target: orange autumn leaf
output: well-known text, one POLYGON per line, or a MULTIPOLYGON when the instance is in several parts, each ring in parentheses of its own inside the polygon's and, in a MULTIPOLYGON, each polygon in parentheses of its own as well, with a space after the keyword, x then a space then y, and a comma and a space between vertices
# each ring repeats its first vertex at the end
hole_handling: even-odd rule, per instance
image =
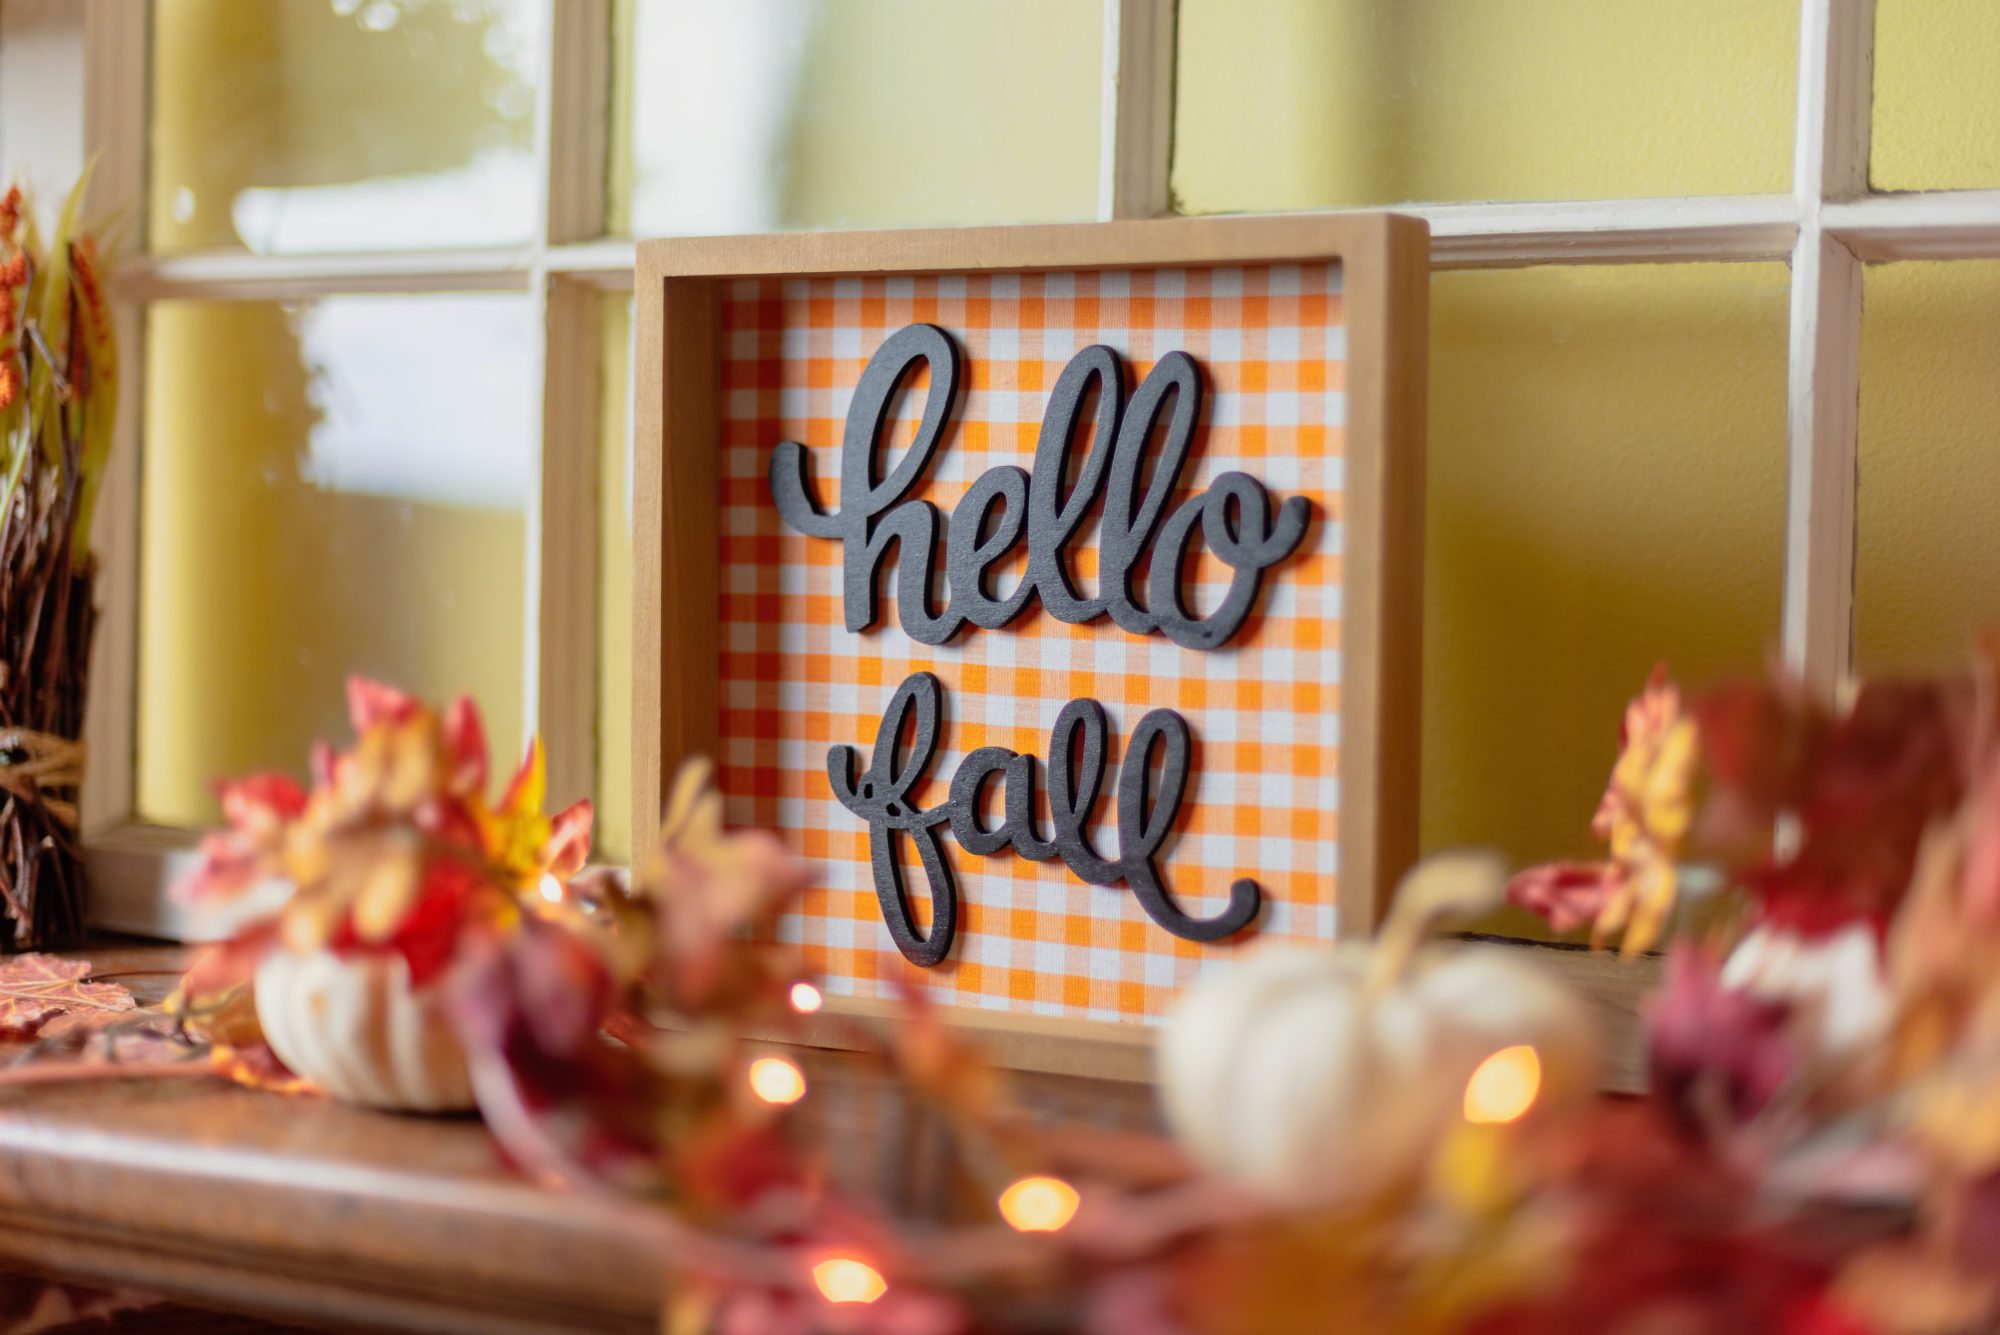
POLYGON ((61 1017, 68 1027, 92 1027, 116 1022, 138 1008, 129 991, 114 983, 89 981, 91 966, 87 961, 66 960, 43 954, 26 954, 0 961, 0 1038, 20 1040, 34 1037, 47 1025, 61 1017))
POLYGON ((254 1002, 253 979, 258 964, 277 939, 282 926, 278 920, 267 919, 242 931, 234 938, 209 946, 196 956, 171 995, 164 1002, 163 1009, 188 1035, 215 1044, 245 1045, 263 1040, 254 1002))
POLYGON ((221 786, 227 828, 204 837, 201 860, 175 890, 183 902, 208 904, 234 900, 264 881, 288 882, 293 893, 278 914, 281 945, 298 953, 322 949, 402 952, 416 979, 445 962, 460 929, 512 920, 522 903, 545 898, 547 877, 566 883, 587 865, 593 807, 583 800, 552 819, 541 812, 548 782, 540 743, 534 741, 497 807, 487 801, 488 753, 479 711, 465 696, 441 713, 396 688, 358 677, 348 683, 349 711, 359 736, 347 751, 315 747, 310 791, 281 776, 258 776, 221 786))
POLYGON ((889 1032, 891 1056, 913 1088, 964 1123, 975 1125, 988 1121, 995 1109, 1005 1104, 1006 1078, 986 1060, 984 1051, 962 1032, 946 1024, 935 1008, 922 993, 911 992, 902 998, 903 1014, 889 1032))
POLYGON ((459 696, 449 707, 444 717, 442 727, 443 740, 450 765, 447 789, 456 794, 480 794, 485 790, 488 770, 488 758, 482 721, 477 707, 469 696, 459 696))
POLYGON ((583 871, 588 862, 595 805, 588 799, 583 799, 566 808, 552 820, 545 854, 547 873, 564 882, 570 881, 583 871))
POLYGON ((1846 1263, 1832 1292, 1837 1305, 1868 1323, 1866 1328, 1887 1335, 1946 1335, 1956 1332, 1991 1329, 1989 1322, 2000 1303, 2000 1278, 1976 1264, 1968 1265, 1945 1250, 1899 1240, 1867 1248, 1846 1263))
POLYGON ((670 789, 658 845, 635 869, 635 892, 655 912, 653 982, 660 997, 685 1014, 711 1013, 740 999, 745 989, 783 996, 795 980, 789 961, 777 965, 778 955, 745 950, 744 943, 770 930, 778 916, 804 891, 807 878, 803 866, 768 832, 727 829, 721 795, 713 786, 713 765, 703 758, 683 764, 670 789))
POLYGON ((216 1073, 238 1084, 268 1092, 283 1094, 318 1094, 319 1087, 291 1072, 264 1043, 258 1042, 241 1048, 218 1043, 209 1050, 209 1061, 216 1073))
POLYGON ((1680 691, 1658 667, 1642 693, 1628 706, 1621 731, 1621 751, 1591 828, 1608 843, 1612 862, 1627 872, 1615 884, 1593 930, 1593 945, 1601 949, 1608 938, 1623 933, 1622 953, 1629 956, 1648 951, 1664 931, 1678 893, 1677 860, 1692 823, 1694 776, 1699 762, 1699 741, 1694 722, 1684 711, 1680 691))
POLYGON ((495 809, 475 803, 474 812, 494 864, 517 892, 535 892, 545 873, 567 883, 587 864, 595 808, 587 799, 571 805, 552 819, 542 813, 547 789, 545 753, 538 738, 531 738, 527 753, 495 809))
POLYGON ((413 696, 394 687, 367 677, 356 675, 347 678, 346 691, 351 726, 358 735, 381 723, 402 723, 423 711, 422 703, 413 696))
POLYGON ((1991 849, 1995 813, 2000 811, 2000 765, 1996 765, 1951 820, 1935 823, 1922 839, 1913 880, 1890 930, 1886 949, 1889 979, 1898 1003, 1890 1066, 1900 1083, 1899 1118, 1932 1158, 1957 1177, 1980 1178, 2000 1167, 2000 974, 2000 943, 1994 931, 1991 849))
POLYGON ((1652 949, 1670 921, 1680 889, 1678 861, 1692 826, 1694 786, 1702 755, 1697 725, 1685 709, 1681 693, 1662 667, 1656 668, 1642 693, 1628 705, 1621 726, 1619 754, 1591 826, 1594 834, 1608 845, 1608 859, 1598 863, 1565 863, 1531 869, 1516 877, 1508 892, 1511 901, 1543 914, 1561 931, 1591 921, 1594 949, 1622 936, 1621 953, 1629 957, 1652 949))
POLYGON ((522 763, 511 779, 503 795, 500 810, 503 815, 530 812, 539 813, 546 798, 546 757, 538 737, 531 737, 522 763))

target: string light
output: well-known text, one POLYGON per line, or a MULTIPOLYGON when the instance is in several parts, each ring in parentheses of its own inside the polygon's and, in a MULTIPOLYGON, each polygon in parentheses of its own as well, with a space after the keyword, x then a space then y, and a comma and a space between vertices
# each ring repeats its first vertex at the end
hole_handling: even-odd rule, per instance
POLYGON ((750 1086, 757 1097, 773 1105, 787 1105, 797 1102, 806 1093, 806 1081, 800 1069, 791 1061, 778 1057, 764 1057, 751 1062, 748 1073, 750 1086))
POLYGON ((1079 1193, 1068 1183, 1056 1177, 1027 1177, 1013 1183, 999 1197, 998 1206, 1003 1219, 1014 1229, 1024 1232, 1055 1232, 1068 1224, 1075 1214, 1080 1203, 1079 1193))
POLYGON ((881 1274, 869 1265, 851 1257, 836 1257, 818 1263, 811 1268, 814 1282, 828 1302, 838 1304, 872 1304, 886 1292, 887 1285, 881 1274))
POLYGON ((1536 1050, 1530 1045, 1517 1045, 1502 1049, 1488 1056, 1473 1073, 1467 1084, 1464 1101, 1464 1115, 1468 1121, 1481 1124, 1503 1124, 1515 1121, 1530 1109, 1538 1096, 1541 1079, 1541 1064, 1536 1050))
POLYGON ((801 1014, 809 1014, 819 1011, 823 1002, 822 994, 812 983, 801 981, 794 984, 790 990, 789 998, 792 1009, 801 1014))
POLYGON ((543 900, 551 904, 560 904, 564 897, 564 888, 559 879, 552 874, 544 873, 539 884, 539 894, 543 900))

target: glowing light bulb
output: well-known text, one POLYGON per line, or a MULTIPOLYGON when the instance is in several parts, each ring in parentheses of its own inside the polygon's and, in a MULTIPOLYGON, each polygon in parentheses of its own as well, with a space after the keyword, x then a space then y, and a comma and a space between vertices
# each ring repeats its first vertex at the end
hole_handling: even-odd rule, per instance
POLYGON ((792 1008, 800 1014, 810 1014, 818 1011, 823 1003, 822 994, 812 983, 801 981, 791 987, 789 997, 792 1008))
POLYGON ((1068 1183, 1056 1177, 1027 1177, 1013 1183, 999 1197, 998 1206, 1003 1219, 1014 1229, 1024 1232, 1054 1232, 1066 1226, 1076 1213, 1080 1203, 1079 1193, 1068 1183))
POLYGON ((817 1263, 812 1269, 813 1281, 828 1302, 838 1304, 873 1303, 886 1292, 887 1285, 880 1273, 870 1266, 854 1258, 836 1257, 817 1263))
POLYGON ((560 904, 564 898, 564 888, 559 879, 552 874, 544 873, 539 884, 539 894, 542 899, 551 904, 560 904))
POLYGON ((1467 1083, 1464 1100, 1464 1115, 1468 1121, 1481 1124, 1502 1124, 1515 1121, 1530 1109, 1538 1096, 1541 1080, 1541 1064, 1536 1050, 1530 1045, 1514 1045, 1493 1053, 1478 1066, 1467 1083))
POLYGON ((787 1105, 797 1102, 806 1093, 806 1081, 800 1069, 790 1061, 777 1057, 764 1057, 751 1062, 748 1074, 752 1090, 759 1099, 775 1105, 787 1105))

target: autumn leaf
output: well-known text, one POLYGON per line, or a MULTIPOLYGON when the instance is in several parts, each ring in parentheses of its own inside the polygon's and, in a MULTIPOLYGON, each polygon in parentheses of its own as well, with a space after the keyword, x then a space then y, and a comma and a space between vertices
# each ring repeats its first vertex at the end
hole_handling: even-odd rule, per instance
POLYGON ((962 1125, 976 1125, 990 1118, 992 1111, 1004 1103, 1004 1076, 985 1061, 982 1052, 959 1032, 946 1024, 924 994, 913 990, 901 996, 902 1014, 889 1033, 890 1052, 902 1073, 915 1090, 936 1103, 962 1125))
POLYGON ((291 1072, 265 1043, 260 1042, 238 1048, 218 1042, 209 1049, 208 1060, 215 1073, 238 1084, 267 1092, 291 1095, 320 1093, 317 1086, 291 1072))
POLYGON ((1662 1105, 1700 1126, 1704 1115, 1721 1116, 1733 1123, 1762 1113, 1796 1071, 1800 1060, 1788 1027, 1789 1007, 1722 984, 1721 962, 1712 950, 1688 941, 1667 955, 1664 986, 1644 1006, 1651 1088, 1662 1105))
POLYGON ((1783 678, 1769 683, 1746 682, 1710 690, 1693 705, 1712 782, 1694 842, 1701 851, 1720 858, 1757 899, 1759 916, 1813 937, 1830 935, 1858 919, 1879 923, 1894 915, 1912 881, 1925 830, 1957 809, 1969 784, 1962 743, 1971 733, 1969 690, 1963 681, 1871 681, 1862 683, 1845 709, 1833 710, 1811 698, 1795 680, 1783 678), (1782 814, 1791 818, 1797 835, 1782 849, 1772 848, 1769 835, 1782 814))
POLYGON ((0 963, 0 1039, 20 1040, 34 1037, 60 1016, 67 1027, 92 1027, 114 1023, 138 1007, 130 992, 117 984, 88 981, 91 964, 37 953, 17 956, 0 963))
POLYGON ((357 675, 349 677, 346 684, 350 721, 355 732, 362 733, 379 723, 403 723, 422 712, 423 706, 416 698, 394 687, 357 675))
POLYGON ((1677 686, 1657 667, 1642 693, 1628 705, 1621 725, 1619 754, 1592 824, 1592 832, 1609 845, 1609 860, 1601 863, 1566 863, 1532 869, 1515 878, 1506 891, 1510 901, 1545 915, 1559 932, 1591 921, 1594 949, 1622 935, 1621 953, 1629 957, 1651 949, 1665 930, 1679 894, 1678 860, 1692 821, 1694 785, 1701 754, 1700 738, 1677 686))
POLYGON ((36 1332, 106 1326, 121 1314, 157 1307, 164 1301, 150 1294, 121 1290, 101 1290, 24 1274, 9 1277, 0 1288, 0 1327, 13 1335, 31 1335, 36 1332))
POLYGON ((1541 915, 1557 933, 1567 933, 1595 921, 1602 914, 1623 873, 1614 864, 1571 861, 1531 867, 1516 875, 1508 884, 1507 901, 1541 915))
POLYGON ((2000 1282, 1984 1266, 1967 1265, 1947 1252, 1915 1242, 1896 1241, 1865 1249, 1846 1263, 1834 1290, 1836 1301, 1870 1323, 1868 1329, 1891 1335, 1937 1335, 1986 1329, 2000 1305, 2000 1282))
POLYGON ((722 795, 713 787, 713 764, 699 759, 683 765, 670 790, 659 845, 635 870, 635 893, 653 905, 657 916, 655 965, 651 981, 661 999, 684 1015, 718 1014, 748 993, 770 992, 784 971, 775 952, 758 952, 744 943, 769 937, 776 920, 804 891, 808 878, 803 865, 769 832, 729 830, 724 825, 722 795))

